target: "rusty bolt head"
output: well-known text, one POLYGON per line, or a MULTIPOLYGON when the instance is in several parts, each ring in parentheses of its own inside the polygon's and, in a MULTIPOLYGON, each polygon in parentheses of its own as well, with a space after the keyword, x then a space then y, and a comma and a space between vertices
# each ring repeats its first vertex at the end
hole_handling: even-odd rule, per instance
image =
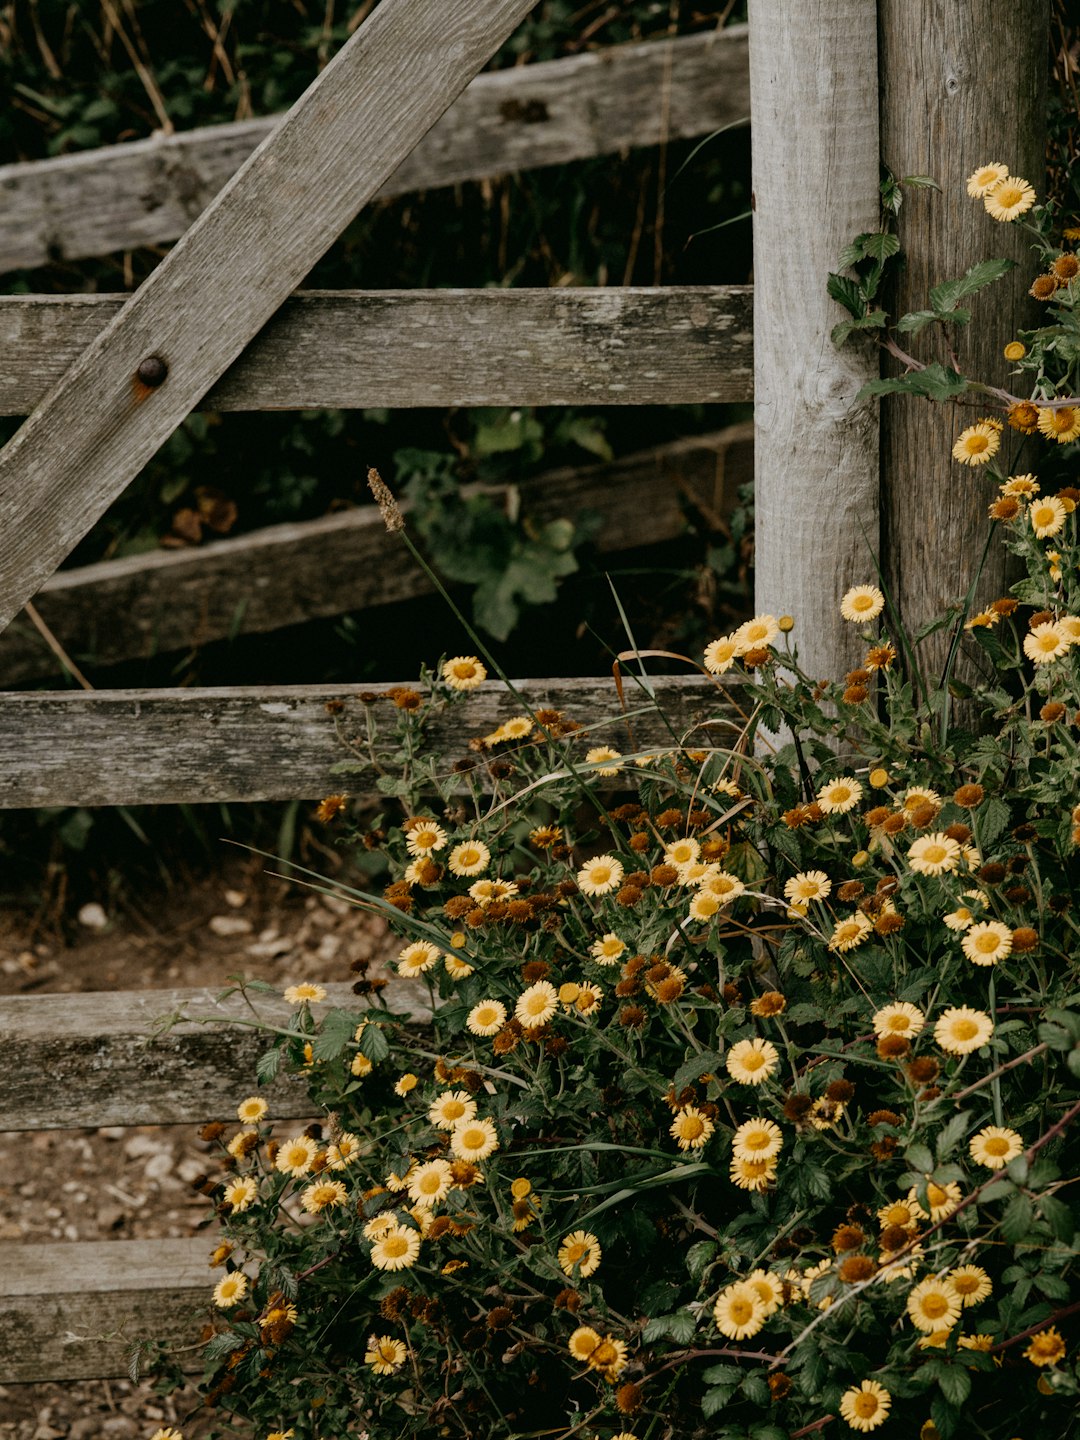
POLYGON ((137 377, 147 387, 156 388, 164 382, 168 374, 168 366, 165 360, 157 355, 151 355, 142 360, 137 369, 137 377))

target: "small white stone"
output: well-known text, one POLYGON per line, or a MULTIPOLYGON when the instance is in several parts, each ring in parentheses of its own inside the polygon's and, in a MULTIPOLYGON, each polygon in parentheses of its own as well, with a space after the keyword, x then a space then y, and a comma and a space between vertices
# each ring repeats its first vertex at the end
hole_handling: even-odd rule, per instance
POLYGON ((208 923, 210 931, 217 936, 227 938, 251 933, 253 929, 252 923, 247 919, 239 916, 220 915, 211 917, 208 923))
POLYGON ((98 931, 105 929, 108 924, 108 917, 103 907, 97 902, 88 902, 79 909, 77 916, 78 922, 83 926, 91 930, 98 931))

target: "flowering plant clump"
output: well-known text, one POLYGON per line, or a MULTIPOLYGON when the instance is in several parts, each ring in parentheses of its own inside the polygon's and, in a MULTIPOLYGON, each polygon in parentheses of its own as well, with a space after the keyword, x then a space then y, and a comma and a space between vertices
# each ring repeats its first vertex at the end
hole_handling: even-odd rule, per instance
MULTIPOLYGON (((365 758, 393 810, 361 828, 340 796, 323 802, 349 838, 387 866, 382 895, 336 889, 386 916, 398 937, 393 979, 356 961, 353 1000, 341 1005, 315 984, 287 989, 291 1020, 270 1035, 257 1078, 302 1073, 323 1120, 307 1127, 272 1126, 262 1097, 240 1100, 237 1129, 208 1126, 223 1172, 205 1185, 222 1222, 204 1393, 225 1434, 239 1415, 262 1437, 582 1437, 586 1440, 792 1440, 819 1432, 1040 1439, 1074 1434, 1080 1346, 1076 1174, 1080 1128, 1080 932, 1075 903, 1080 826, 1080 554, 1074 498, 1059 489, 1049 516, 1035 474, 998 478, 995 518, 1027 575, 982 616, 950 615, 955 645, 969 628, 994 663, 957 726, 947 678, 928 675, 871 577, 850 577, 835 603, 865 644, 864 662, 839 682, 817 683, 801 671, 790 618, 761 615, 707 646, 700 669, 718 678, 716 720, 687 730, 655 713, 648 688, 623 716, 568 715, 503 695, 499 722, 441 756, 426 737, 456 715, 464 738, 487 670, 473 655, 448 659, 423 690, 395 692, 396 727, 370 725, 365 758)), ((997 220, 1032 212, 1024 185, 1000 170, 997 220)))

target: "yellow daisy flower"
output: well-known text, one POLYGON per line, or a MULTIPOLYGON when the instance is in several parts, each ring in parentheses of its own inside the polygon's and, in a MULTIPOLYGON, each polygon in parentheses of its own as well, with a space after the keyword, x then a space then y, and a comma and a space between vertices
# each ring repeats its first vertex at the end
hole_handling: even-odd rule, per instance
POLYGON ((746 1278, 745 1283, 755 1291, 765 1308, 767 1318, 776 1312, 783 1305, 784 1289, 781 1278, 776 1274, 760 1269, 755 1269, 746 1278))
POLYGON ((727 635, 712 641, 706 648, 704 654, 704 668, 712 674, 723 674, 731 667, 739 653, 739 643, 735 636, 727 635))
POLYGON ((1026 354, 1026 348, 1022 342, 1016 341, 1011 341, 1004 346, 1003 355, 1005 359, 1011 362, 1016 362, 1024 358, 1026 354))
POLYGON ((1065 504, 1055 496, 1048 496, 1037 499, 1030 504, 1028 512, 1036 538, 1049 538, 1057 534, 1064 526, 1067 514, 1065 504))
POLYGON ((307 1003, 318 1003, 324 1000, 327 992, 323 986, 308 982, 304 982, 286 988, 283 993, 283 997, 288 1004, 299 1005, 307 1003))
POLYGON ((917 839, 908 850, 907 858, 911 869, 917 873, 931 875, 937 875, 954 871, 957 867, 961 854, 961 848, 957 841, 942 832, 933 832, 917 839))
POLYGON ((970 1264, 951 1270, 946 1278, 965 1308, 978 1304, 992 1293, 992 1283, 986 1271, 977 1265, 970 1264))
POLYGON ((466 1020, 466 1027, 472 1034, 483 1037, 493 1035, 502 1028, 506 1021, 507 1012, 504 1006, 497 1000, 490 999, 479 1002, 470 1012, 466 1020))
POLYGON ((840 1411, 843 1418, 852 1429, 862 1432, 870 1432, 880 1427, 887 1420, 891 1404, 891 1394, 876 1381, 866 1379, 858 1386, 845 1391, 840 1400, 840 1411))
POLYGON ((1022 1137, 1013 1130, 1004 1127, 986 1126, 974 1135, 969 1142, 969 1151, 974 1162, 993 1170, 999 1170, 1023 1152, 1024 1147, 1022 1137))
POLYGON ((481 873, 490 862, 491 856, 488 847, 480 841, 467 841, 454 846, 447 861, 448 868, 453 875, 460 877, 473 877, 481 873))
POLYGON ((596 1236, 583 1230, 575 1230, 565 1237, 558 1248, 557 1257, 560 1267, 567 1276, 573 1276, 575 1266, 578 1266, 581 1278, 588 1278, 599 1268, 602 1252, 596 1236))
POLYGON ((843 777, 827 782, 817 794, 817 801, 824 814, 843 814, 853 810, 863 796, 863 788, 860 782, 851 777, 843 777))
POLYGON ((963 430, 955 442, 952 451, 952 457, 960 463, 973 467, 983 465, 992 459, 1000 447, 1001 437, 998 431, 991 425, 985 422, 980 422, 963 430))
POLYGON ((878 1010, 872 1017, 872 1025, 875 1034, 880 1037, 888 1035, 899 1035, 910 1038, 921 1032, 925 1024, 925 1016, 918 1008, 909 1002, 895 1002, 878 1010))
POLYGON ((241 1102, 237 1109, 237 1116, 240 1121, 247 1124, 256 1124, 265 1117, 269 1109, 268 1103, 264 1098, 257 1096, 250 1096, 241 1102))
POLYGON ((994 1029, 993 1022, 987 1014, 965 1007, 951 1007, 944 1012, 935 1025, 935 1040, 941 1048, 951 1054, 964 1055, 979 1048, 991 1039, 994 1029))
POLYGON ((727 1071, 734 1081, 757 1086, 774 1073, 780 1062, 779 1052, 771 1042, 757 1037, 736 1042, 728 1052, 725 1061, 727 1071))
POLYGON ((375 1374, 383 1375, 393 1374, 402 1367, 407 1357, 407 1350, 403 1342, 395 1338, 385 1336, 373 1336, 368 1340, 364 1363, 370 1366, 375 1374))
POLYGON ((762 614, 754 617, 739 627, 734 636, 738 649, 738 653, 742 654, 749 650, 773 645, 781 632, 776 617, 770 614, 762 614))
POLYGON ((589 896, 601 896, 617 889, 621 885, 624 874, 623 866, 616 858, 608 854, 604 854, 587 861, 577 874, 577 883, 582 893, 589 896))
POLYGON ((1061 444, 1068 443, 1080 436, 1080 408, 1071 406, 1038 407, 1037 429, 1047 438, 1061 444))
POLYGON ((316 1214, 346 1202, 347 1198, 346 1188, 341 1181, 320 1180, 304 1188, 301 1194, 301 1206, 307 1213, 316 1214))
POLYGON ((885 602, 883 593, 876 587, 869 585, 860 585, 851 588, 843 595, 840 605, 841 617, 846 621, 854 623, 865 623, 872 622, 881 614, 885 602))
POLYGON ((741 1124, 734 1133, 732 1144, 732 1155, 753 1161, 774 1160, 779 1154, 783 1145, 783 1135, 779 1127, 773 1121, 760 1117, 756 1117, 741 1124))
POLYGON ((256 1199, 258 1194, 258 1185, 256 1180, 251 1176, 232 1181, 225 1189, 224 1198, 233 1213, 241 1213, 247 1210, 256 1199))
POLYGON ((729 1175, 732 1182, 739 1188, 755 1192, 765 1192, 776 1178, 776 1166, 773 1160, 753 1160, 735 1156, 730 1162, 729 1175))
POLYGON ((591 1326, 580 1326, 570 1336, 568 1342, 568 1348, 573 1358, 583 1363, 587 1362, 590 1356, 601 1342, 601 1335, 591 1326))
POLYGON ((476 1162, 487 1158, 499 1148, 496 1129, 492 1120, 474 1118, 472 1119, 459 1121, 450 1133, 450 1148, 455 1157, 463 1161, 476 1162))
POLYGON ((461 1121, 475 1119, 477 1107, 475 1101, 466 1090, 453 1090, 442 1093, 430 1106, 428 1112, 428 1119, 435 1128, 450 1131, 461 1121))
POLYGON ((1040 1367, 1058 1364, 1065 1356, 1067 1347, 1056 1327, 1051 1326, 1034 1335, 1023 1356, 1036 1366, 1040 1367))
POLYGON ((972 198, 978 199, 982 198, 996 185, 1008 176, 1008 167, 994 161, 978 168, 967 180, 967 194, 972 198))
POLYGON ((991 186, 982 196, 985 209, 992 218, 1001 223, 1011 222, 1031 209, 1036 201, 1036 193, 1031 184, 1021 177, 1008 175, 991 186))
POLYGON ((585 757, 586 763, 597 767, 597 773, 602 776, 610 777, 618 774, 622 767, 617 762, 623 758, 621 752, 609 746, 598 746, 588 750, 585 757))
POLYGON ((625 942, 613 933, 609 932, 596 941, 590 946, 589 953, 598 964, 608 966, 616 964, 627 948, 625 942))
POLYGON ((850 917, 837 922, 829 942, 829 948, 841 953, 856 948, 873 932, 873 923, 863 912, 857 912, 850 917))
POLYGON ((672 843, 665 849, 663 857, 664 862, 677 868, 691 863, 699 858, 700 852, 700 844, 694 837, 686 837, 672 843))
POLYGON ((422 940, 410 943, 399 952, 397 967, 399 975, 405 978, 414 978, 426 972, 436 964, 441 955, 440 950, 430 941, 422 940))
POLYGON ((947 1280, 930 1277, 921 1282, 912 1289, 906 1303, 906 1311, 916 1328, 927 1333, 951 1328, 959 1318, 962 1306, 960 1297, 947 1280))
POLYGON ((824 872, 817 870, 800 872, 785 882, 784 889, 785 898, 792 903, 803 903, 814 900, 822 901, 829 897, 832 887, 832 882, 824 872))
POLYGON ((424 1208, 429 1208, 445 1199, 451 1189, 453 1174, 451 1165, 443 1159, 434 1159, 412 1169, 409 1174, 408 1195, 415 1205, 424 1208))
POLYGON ((975 965, 989 966, 1007 957, 1012 951, 1012 932, 1009 927, 998 921, 986 921, 969 926, 960 944, 965 954, 975 965))
POLYGON ((475 656, 457 656, 445 661, 442 666, 442 678, 449 687, 458 691, 466 691, 477 688, 487 677, 486 667, 475 656))
POLYGON ((455 981, 465 979, 475 973, 475 967, 455 954, 444 952, 443 957, 443 964, 445 972, 455 981))
POLYGON ((1028 497, 1037 495, 1041 488, 1034 474, 1027 473, 1022 475, 1008 478, 999 488, 1000 494, 1004 496, 1021 496, 1028 497))
POLYGON ((1045 622, 1035 626, 1025 637, 1023 643, 1024 654, 1036 665, 1051 663, 1069 652, 1070 639, 1057 622, 1045 622))
POLYGON ((248 1292, 248 1279, 242 1272, 236 1271, 228 1274, 219 1281, 213 1292, 213 1303, 223 1309, 232 1307, 244 1299, 248 1292))
POLYGON ((766 1307, 755 1287, 743 1282, 736 1282, 722 1290, 714 1305, 714 1317, 717 1327, 723 1335, 732 1340, 743 1340, 751 1337, 759 1332, 767 1319, 766 1307))
POLYGON ((279 1148, 275 1162, 276 1169, 297 1178, 301 1177, 309 1172, 318 1152, 318 1146, 313 1139, 305 1135, 300 1135, 284 1142, 279 1148))
POLYGON ((685 1106, 678 1112, 669 1129, 671 1136, 677 1140, 680 1150, 701 1150, 715 1131, 714 1123, 698 1109, 693 1106, 685 1106))
POLYGON ((515 1007, 515 1017, 526 1030, 538 1028, 548 1022, 556 1013, 559 1001, 558 992, 550 982, 542 979, 526 989, 519 997, 515 1007))
POLYGON ((419 1257, 421 1246, 421 1238, 418 1232, 395 1222, 374 1241, 371 1252, 371 1262, 376 1268, 389 1271, 411 1268, 419 1257))

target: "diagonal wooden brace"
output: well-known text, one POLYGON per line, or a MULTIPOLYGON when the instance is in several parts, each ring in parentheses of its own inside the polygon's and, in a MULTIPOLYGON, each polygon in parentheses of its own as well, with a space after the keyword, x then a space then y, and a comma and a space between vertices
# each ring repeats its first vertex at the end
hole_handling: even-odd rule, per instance
POLYGON ((537 0, 384 0, 107 328, 84 352, 0 454, 0 630, 5 627, 267 321, 361 208, 367 203, 514 29, 537 0))

